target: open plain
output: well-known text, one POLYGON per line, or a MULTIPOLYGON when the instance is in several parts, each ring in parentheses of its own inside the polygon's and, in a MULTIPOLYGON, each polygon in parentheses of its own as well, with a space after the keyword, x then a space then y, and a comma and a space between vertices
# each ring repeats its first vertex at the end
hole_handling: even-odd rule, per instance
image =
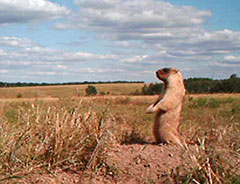
POLYGON ((152 132, 154 114, 150 115, 144 113, 147 107, 155 101, 158 96, 137 96, 131 95, 137 90, 141 91, 144 84, 104 84, 93 86, 108 95, 86 96, 85 91, 86 86, 24 87, 26 88, 0 88, 0 183, 108 183, 210 183, 240 183, 240 94, 213 94, 193 95, 189 94, 185 96, 179 131, 186 140, 187 144, 183 147, 171 145, 158 145, 154 143, 152 132))

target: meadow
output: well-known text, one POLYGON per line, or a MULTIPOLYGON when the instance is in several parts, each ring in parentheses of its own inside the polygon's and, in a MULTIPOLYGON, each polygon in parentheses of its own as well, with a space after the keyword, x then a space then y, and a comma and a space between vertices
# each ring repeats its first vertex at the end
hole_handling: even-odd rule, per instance
MULTIPOLYGON (((64 85, 50 86, 28 87, 16 87, 0 88, 0 99, 5 99, 24 98, 56 98, 77 97, 86 95, 85 89, 87 88, 88 84, 83 84, 81 85, 64 85)), ((97 89, 99 94, 104 93, 102 94, 117 95, 129 95, 136 92, 136 90, 137 90, 141 91, 141 89, 144 85, 144 83, 117 83, 113 84, 94 84, 94 85, 97 89)))
POLYGON ((71 86, 12 88, 0 88, 0 183, 138 183, 222 183, 229 183, 236 184, 240 182, 240 94, 187 95, 184 101, 181 124, 179 130, 188 143, 184 148, 168 145, 155 145, 152 133, 154 114, 145 114, 145 109, 156 100, 157 96, 136 96, 130 95, 137 90, 141 90, 143 84, 103 84, 99 86, 95 85, 99 91, 103 91, 111 95, 85 97, 84 91, 87 86, 71 86))

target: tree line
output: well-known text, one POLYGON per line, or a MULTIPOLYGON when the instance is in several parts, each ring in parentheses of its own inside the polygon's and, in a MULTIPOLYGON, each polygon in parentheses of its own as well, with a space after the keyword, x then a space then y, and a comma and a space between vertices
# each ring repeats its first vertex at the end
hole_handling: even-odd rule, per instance
POLYGON ((85 81, 83 82, 74 82, 58 83, 44 83, 46 82, 40 83, 35 83, 29 82, 31 83, 23 82, 10 83, 8 82, 0 82, 0 87, 26 87, 30 86, 28 87, 39 86, 48 86, 65 85, 74 85, 91 84, 101 84, 118 83, 144 83, 144 81, 99 81, 95 82, 89 81, 85 81))
POLYGON ((186 88, 189 93, 239 93, 240 91, 240 78, 238 78, 236 74, 232 74, 228 79, 216 80, 211 79, 207 78, 202 78, 204 79, 198 78, 190 78, 185 80, 185 84, 186 88))
MULTIPOLYGON (((193 78, 185 79, 184 82, 187 92, 192 94, 195 93, 240 93, 240 78, 238 78, 236 74, 232 74, 229 79, 216 80, 208 78, 193 78)), ((159 94, 163 91, 164 85, 163 83, 149 83, 151 84, 146 84, 143 86, 141 91, 137 90, 136 91, 133 95, 152 95, 159 94)), ((97 88, 95 86, 89 85, 86 89, 86 94, 89 95, 94 95, 98 94, 97 88)))
MULTIPOLYGON (((186 89, 188 93, 240 93, 240 78, 238 78, 236 74, 233 74, 227 79, 216 80, 208 78, 193 78, 185 79, 184 82, 186 89)), ((154 84, 152 83, 148 85, 144 85, 144 86, 141 93, 145 95, 149 95, 160 94, 164 87, 162 83, 158 83, 154 84)))
MULTIPOLYGON (((236 74, 232 74, 228 79, 214 80, 215 79, 205 78, 193 78, 185 79, 184 81, 186 89, 188 93, 240 93, 240 79, 236 74)), ((92 86, 95 84, 120 83, 145 83, 142 81, 121 81, 91 82, 85 81, 83 82, 79 82, 57 83, 27 83, 23 82, 11 83, 0 82, 0 87, 16 87, 37 86, 41 86, 62 85, 70 85, 89 84, 90 88, 88 89, 87 94, 93 94, 93 95, 97 94, 97 89, 92 89, 96 87, 92 86)), ((147 85, 144 85, 141 91, 137 91, 136 90, 135 95, 150 95, 159 94, 162 92, 163 88, 163 83, 151 83, 147 85)))

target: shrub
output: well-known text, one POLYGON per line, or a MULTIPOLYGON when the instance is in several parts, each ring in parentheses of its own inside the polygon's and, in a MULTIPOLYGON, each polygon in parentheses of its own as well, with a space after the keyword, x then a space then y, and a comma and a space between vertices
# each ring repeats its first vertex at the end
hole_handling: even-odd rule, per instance
POLYGON ((22 94, 18 94, 17 97, 18 98, 22 98, 22 94))
POLYGON ((88 95, 96 95, 98 93, 96 87, 94 86, 89 85, 86 89, 87 96, 88 95))

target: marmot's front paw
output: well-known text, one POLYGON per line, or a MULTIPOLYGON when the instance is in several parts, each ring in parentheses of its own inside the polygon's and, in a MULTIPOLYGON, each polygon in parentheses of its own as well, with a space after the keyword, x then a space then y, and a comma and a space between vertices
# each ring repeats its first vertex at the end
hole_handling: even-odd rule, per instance
POLYGON ((149 114, 154 112, 153 106, 155 106, 153 104, 151 105, 146 109, 146 113, 149 114))

